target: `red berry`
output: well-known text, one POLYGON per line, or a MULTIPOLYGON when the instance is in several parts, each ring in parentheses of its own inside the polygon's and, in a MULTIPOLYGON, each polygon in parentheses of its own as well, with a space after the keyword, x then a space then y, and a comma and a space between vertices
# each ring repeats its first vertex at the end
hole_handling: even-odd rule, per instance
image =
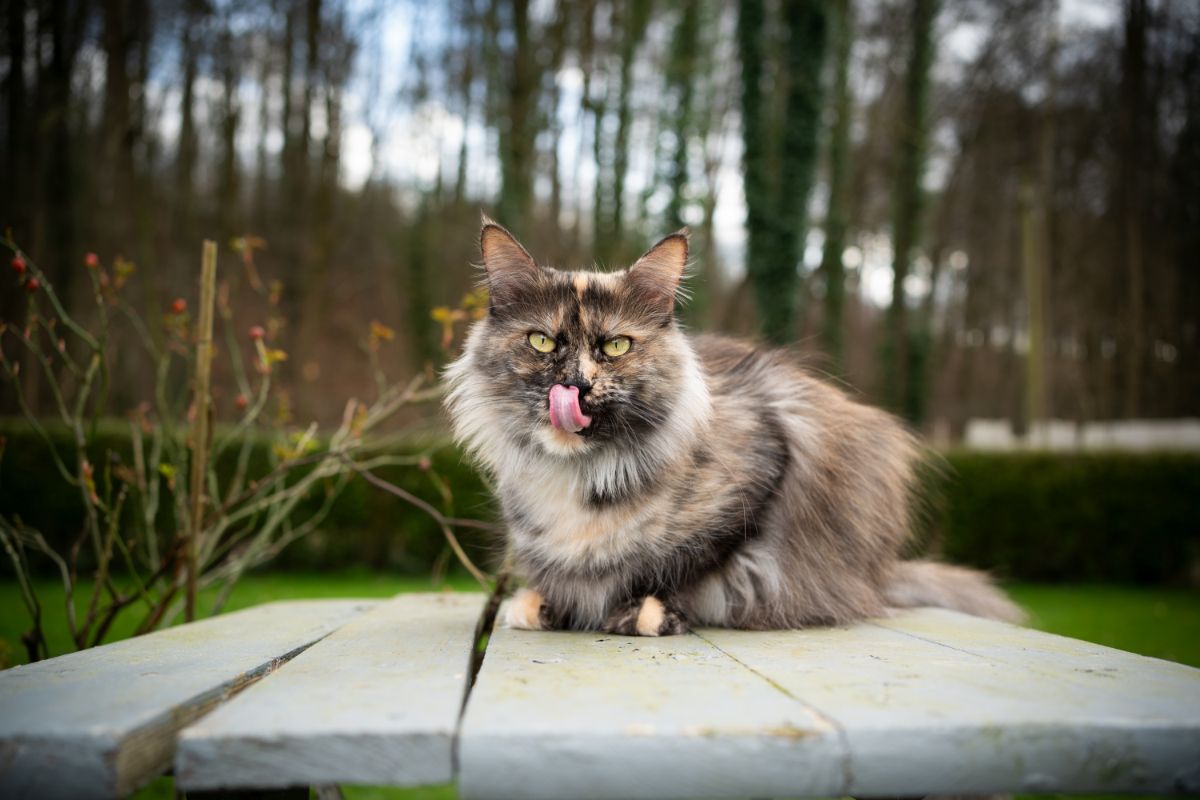
POLYGON ((25 284, 26 291, 32 294, 40 288, 40 283, 39 279, 35 277, 31 277, 25 284))
POLYGON ((93 269, 99 267, 99 258, 97 254, 93 252, 89 252, 85 254, 84 262, 87 267, 93 269))
POLYGON ((239 410, 243 410, 248 407, 249 401, 245 394, 239 394, 237 397, 235 402, 236 406, 239 410))
POLYGON ((13 257, 11 264, 12 269, 18 274, 22 274, 26 271, 27 267, 25 260, 19 255, 13 257))
POLYGON ((176 298, 171 305, 171 310, 175 315, 183 314, 187 308, 186 300, 182 298, 176 298))
POLYGON ((252 340, 262 340, 265 336, 265 329, 261 326, 255 325, 250 328, 248 332, 249 335, 252 340))

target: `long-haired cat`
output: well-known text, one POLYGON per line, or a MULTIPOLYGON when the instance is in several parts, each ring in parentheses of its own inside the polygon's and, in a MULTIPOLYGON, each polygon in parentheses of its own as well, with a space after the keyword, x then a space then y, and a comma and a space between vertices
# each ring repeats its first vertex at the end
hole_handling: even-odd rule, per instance
POLYGON ((883 614, 888 607, 938 605, 1001 619, 1017 619, 1021 612, 981 573, 932 562, 900 559, 910 532, 919 444, 894 418, 805 373, 784 353, 717 336, 686 336, 673 313, 689 252, 686 231, 667 236, 624 272, 568 272, 540 266, 505 229, 485 218, 480 241, 491 308, 470 330, 463 355, 448 368, 447 402, 456 437, 496 482, 515 566, 527 583, 508 606, 507 624, 521 628, 599 629, 622 634, 663 635, 702 625, 763 629, 833 624, 883 614))

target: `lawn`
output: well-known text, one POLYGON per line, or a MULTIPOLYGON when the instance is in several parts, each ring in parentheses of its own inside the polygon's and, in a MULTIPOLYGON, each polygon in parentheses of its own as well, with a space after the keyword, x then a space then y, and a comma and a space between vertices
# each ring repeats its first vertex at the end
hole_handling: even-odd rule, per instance
MULTIPOLYGON (((476 590, 479 585, 469 578, 454 578, 436 583, 428 577, 397 576, 374 572, 347 572, 338 574, 292 573, 265 573, 248 576, 238 583, 225 606, 226 611, 238 610, 274 600, 326 598, 381 598, 404 592, 476 590)), ((27 659, 20 636, 29 627, 29 616, 22 602, 17 584, 11 579, 0 580, 0 665, 21 663, 27 659)), ((67 651, 71 640, 63 613, 64 597, 61 584, 52 579, 38 581, 39 596, 43 607, 46 634, 52 653, 57 654, 67 651)), ((131 605, 116 621, 105 641, 115 641, 130 635, 145 611, 131 605)), ((77 616, 83 617, 90 584, 82 584, 76 595, 77 616)), ((201 592, 199 606, 202 613, 207 614, 216 596, 216 590, 201 592)))
POLYGON ((1031 614, 1030 625, 1042 630, 1094 642, 1140 654, 1179 662, 1200 668, 1200 590, 1122 587, 1103 585, 1022 585, 1007 586, 1013 598, 1031 614))
MULTIPOLYGON (((1042 630, 1083 639, 1145 655, 1173 660, 1200 667, 1200 592, 1183 589, 1142 588, 1095 585, 1018 585, 1007 587, 1015 599, 1030 612, 1030 625, 1042 630)), ((368 573, 305 574, 267 573, 246 577, 234 591, 226 608, 232 611, 272 600, 332 597, 385 597, 401 592, 426 591, 471 591, 478 586, 468 579, 455 579, 435 585, 430 579, 368 573)), ((19 663, 25 655, 19 637, 29 622, 16 585, 10 580, 0 582, 0 660, 6 653, 11 663, 19 663)), ((453 786, 413 790, 379 790, 362 787, 346 792, 350 799, 391 798, 410 800, 431 800, 456 797, 453 786)), ((59 621, 61 614, 50 614, 47 634, 54 652, 62 652, 70 641, 64 624, 59 621)), ((62 607, 62 592, 51 580, 40 584, 48 613, 62 607)), ((160 779, 138 795, 142 798, 171 797, 170 779, 160 779)), ((132 614, 114 625, 114 639, 128 634, 136 620, 132 614)), ((214 593, 206 593, 200 607, 209 607, 214 593)))
MULTIPOLYGON (((1200 667, 1200 592, 1190 590, 1099 585, 1039 585, 1019 584, 1007 586, 1012 595, 1031 615, 1030 624, 1038 629, 1087 640, 1149 656, 1172 660, 1200 667)), ((225 608, 236 610, 272 600, 333 597, 386 597, 400 592, 453 590, 468 591, 478 587, 470 578, 454 578, 436 584, 428 578, 352 572, 331 574, 266 573, 248 576, 239 583, 225 608)), ((0 662, 19 663, 26 657, 19 638, 29 623, 15 582, 0 580, 0 662)), ((62 617, 62 591, 53 580, 40 582, 47 623, 47 633, 54 653, 65 652, 70 641, 62 617)), ((118 619, 109 640, 126 637, 136 622, 137 610, 118 619)), ((209 608, 215 593, 207 592, 201 598, 201 609, 209 608)), ((81 611, 84 600, 77 598, 81 611)))

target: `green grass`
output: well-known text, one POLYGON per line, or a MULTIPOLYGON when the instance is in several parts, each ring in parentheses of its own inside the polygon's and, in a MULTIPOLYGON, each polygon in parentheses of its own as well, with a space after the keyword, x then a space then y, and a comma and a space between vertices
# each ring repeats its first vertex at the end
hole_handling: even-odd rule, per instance
POLYGON ((1090 585, 1047 586, 1022 584, 1007 587, 1011 594, 1031 614, 1030 625, 1041 630, 1081 639, 1140 654, 1200 667, 1200 592, 1194 590, 1090 585))
MULTIPOLYGON (((1031 614, 1030 624, 1035 628, 1134 652, 1200 667, 1200 592, 1181 589, 1124 587, 1103 585, 1065 585, 1055 586, 1020 584, 1007 587, 1011 594, 1031 614)), ((273 600, 333 597, 385 597, 402 592, 447 590, 470 591, 477 587, 470 579, 456 578, 436 585, 429 579, 370 573, 307 574, 267 573, 247 576, 234 591, 226 608, 233 611, 273 600)), ((11 663, 19 663, 25 659, 19 636, 30 622, 14 581, 0 581, 0 663, 6 652, 11 663)), ((346 796, 352 800, 451 800, 457 795, 453 785, 405 790, 369 787, 346 787, 346 796)), ((51 580, 39 582, 47 612, 47 633, 54 653, 66 651, 70 640, 61 613, 62 590, 51 580)), ((171 779, 163 777, 138 794, 141 800, 172 797, 171 779)), ((110 639, 128 635, 139 616, 135 612, 118 620, 110 639)), ((214 593, 208 591, 201 599, 202 610, 210 607, 214 593)))
MULTIPOLYGON (((334 598, 381 598, 404 592, 455 590, 463 591, 479 589, 478 584, 469 578, 452 577, 438 583, 427 577, 399 576, 373 572, 344 572, 335 574, 289 573, 264 573, 250 575, 238 583, 225 606, 227 612, 275 600, 334 598)), ((23 663, 28 659, 20 637, 30 626, 30 617, 22 601, 18 585, 11 579, 0 579, 0 667, 23 663)), ((60 582, 47 578, 36 582, 43 611, 44 626, 51 653, 56 655, 73 650, 64 612, 64 593, 60 582)), ((126 609, 117 619, 105 641, 116 641, 130 636, 146 611, 136 604, 126 609)), ((77 617, 83 619, 90 584, 84 583, 76 591, 75 602, 77 617)), ((216 589, 201 592, 199 607, 202 614, 208 613, 216 596, 216 589)))
MULTIPOLYGON (((1038 629, 1200 667, 1200 592, 1190 590, 1099 585, 1038 585, 1020 584, 1007 587, 1014 598, 1031 613, 1030 624, 1038 629)), ((367 572, 349 572, 330 574, 261 573, 248 576, 238 584, 225 608, 235 610, 274 600, 306 598, 345 597, 379 598, 410 591, 471 590, 477 587, 469 578, 456 577, 437 584, 425 577, 409 577, 367 572)), ((30 622, 14 581, 0 580, 0 663, 21 663, 26 659, 20 637, 30 622)), ((49 579, 39 582, 52 652, 67 652, 70 641, 62 612, 63 594, 60 585, 49 579)), ((136 606, 117 620, 108 641, 128 636, 141 615, 136 606)), ((201 611, 210 608, 215 592, 208 591, 201 596, 201 611)), ((85 606, 82 592, 75 603, 81 615, 85 606)))

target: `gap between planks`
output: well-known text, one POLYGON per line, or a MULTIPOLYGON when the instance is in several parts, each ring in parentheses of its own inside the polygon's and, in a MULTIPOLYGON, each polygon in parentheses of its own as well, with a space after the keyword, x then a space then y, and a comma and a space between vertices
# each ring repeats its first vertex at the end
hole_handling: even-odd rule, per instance
POLYGON ((701 633, 693 631, 692 634, 703 640, 751 673, 757 676, 780 692, 805 708, 834 731, 841 752, 840 756, 841 766, 845 787, 851 786, 853 781, 851 751, 845 729, 839 722, 824 711, 799 697, 773 678, 746 663, 701 633))
POLYGON ((176 760, 176 780, 187 790, 251 787, 265 788, 330 783, 411 786, 441 783, 453 779, 453 745, 469 680, 470 666, 481 632, 487 630, 486 593, 399 594, 349 623, 262 683, 183 732, 176 760))
POLYGON ((574 795, 653 798, 739 795, 746 779, 744 758, 769 759, 771 765, 749 779, 771 788, 756 795, 835 794, 845 783, 845 752, 836 729, 807 705, 700 634, 658 638, 616 636, 599 632, 531 632, 497 629, 460 730, 460 794, 466 798, 557 798, 574 795))
POLYGON ((374 603, 367 601, 338 600, 271 603, 0 672, 0 753, 6 754, 0 773, 0 794, 73 797, 126 795, 169 767, 179 730, 273 671, 374 603), (252 632, 263 623, 271 627, 261 636, 252 632), (220 659, 209 658, 214 644, 219 644, 220 659))

